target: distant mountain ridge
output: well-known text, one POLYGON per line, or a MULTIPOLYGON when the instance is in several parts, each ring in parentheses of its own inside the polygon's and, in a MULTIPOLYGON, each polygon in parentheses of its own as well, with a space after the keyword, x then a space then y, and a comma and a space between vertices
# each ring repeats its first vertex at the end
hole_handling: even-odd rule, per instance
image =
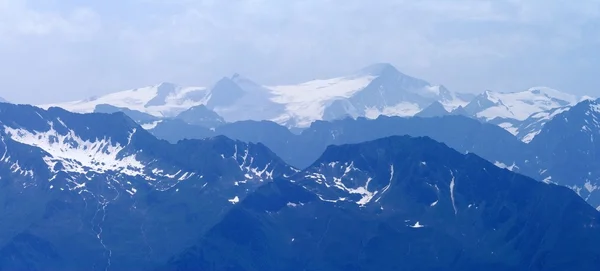
POLYGON ((524 91, 505 93, 486 91, 473 99, 464 109, 469 115, 475 118, 498 125, 517 136, 523 141, 527 143, 538 133, 543 125, 550 115, 557 110, 574 105, 585 98, 568 94, 546 87, 534 87, 524 91))
POLYGON ((286 162, 298 168, 306 168, 330 145, 357 143, 395 135, 426 136, 446 144, 462 153, 474 153, 503 168, 526 175, 540 181, 552 182, 572 188, 592 205, 600 210, 600 172, 596 171, 597 160, 594 155, 600 152, 596 145, 600 129, 600 119, 598 101, 587 100, 570 107, 554 109, 554 117, 548 116, 546 125, 541 125, 535 128, 539 130, 529 143, 523 142, 507 131, 495 125, 448 112, 442 117, 391 117, 381 116, 376 119, 350 118, 332 121, 318 121, 298 134, 294 134, 284 127, 272 122, 264 121, 259 122, 249 121, 229 123, 212 130, 179 122, 165 122, 150 130, 155 136, 174 142, 187 138, 204 138, 221 135, 244 141, 264 143, 286 162))
MULTIPOLYGON (((402 73, 389 63, 379 63, 364 68, 349 75, 326 79, 318 79, 298 84, 269 86, 259 84, 238 74, 223 78, 210 87, 183 87, 170 83, 163 83, 153 86, 123 91, 79 101, 40 106, 44 108, 56 106, 75 112, 93 112, 97 106, 106 105, 132 110, 159 118, 174 118, 185 111, 203 106, 206 112, 213 111, 217 116, 204 126, 216 126, 223 122, 232 122, 248 120, 260 121, 265 120, 273 121, 292 129, 303 129, 309 127, 311 123, 321 120, 331 121, 347 118, 367 117, 373 119, 381 115, 390 116, 421 116, 464 115, 500 126, 528 143, 537 135, 551 111, 572 106, 584 98, 568 94, 546 87, 534 87, 520 92, 502 92, 486 91, 478 95, 454 92, 441 85, 435 85, 423 80, 402 73)), ((158 121, 143 123, 145 128, 155 127, 158 121)))
POLYGON ((452 92, 440 85, 433 85, 425 81, 405 75, 388 63, 371 65, 351 75, 335 78, 311 81, 296 85, 262 86, 238 74, 223 78, 210 88, 198 87, 180 87, 170 83, 162 83, 155 86, 123 91, 79 101, 40 106, 44 108, 56 106, 75 112, 92 112, 97 105, 106 104, 121 108, 126 108, 159 117, 173 117, 185 110, 195 106, 204 105, 221 116, 228 122, 244 120, 271 120, 289 127, 308 127, 313 121, 320 120, 338 119, 348 116, 354 117, 365 116, 374 118, 380 115, 412 116, 436 100, 450 110, 467 103, 472 95, 452 92))

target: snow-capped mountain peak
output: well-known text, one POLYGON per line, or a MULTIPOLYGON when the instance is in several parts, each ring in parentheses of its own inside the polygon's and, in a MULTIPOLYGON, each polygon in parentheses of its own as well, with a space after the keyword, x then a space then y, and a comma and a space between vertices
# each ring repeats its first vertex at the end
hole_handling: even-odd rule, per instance
POLYGON ((91 99, 52 105, 43 105, 42 107, 58 106, 74 112, 92 112, 97 105, 106 104, 121 108, 126 108, 159 117, 172 117, 194 106, 205 105, 229 122, 244 120, 270 120, 289 127, 307 127, 316 120, 325 120, 342 118, 347 116, 356 117, 363 116, 374 118, 381 115, 413 116, 437 100, 449 112, 460 106, 465 106, 468 102, 468 95, 452 92, 441 85, 434 85, 420 79, 403 74, 392 65, 387 63, 380 63, 369 66, 349 75, 325 79, 318 79, 298 84, 266 86, 254 82, 238 74, 222 78, 210 88, 194 87, 183 87, 170 83, 162 83, 158 85, 113 93, 91 99))
POLYGON ((207 102, 207 107, 212 108, 228 106, 234 104, 237 100, 241 98, 245 95, 245 91, 230 78, 224 77, 217 82, 210 90, 210 98, 207 102))
POLYGON ((371 65, 370 65, 361 69, 361 70, 357 72, 357 75, 363 75, 380 76, 387 73, 392 73, 396 74, 400 72, 394 67, 394 66, 389 63, 376 63, 371 65))
POLYGON ((248 91, 252 91, 258 89, 264 90, 264 86, 261 85, 242 75, 238 73, 234 73, 230 78, 233 82, 239 85, 243 90, 248 91))
POLYGON ((545 87, 534 87, 524 91, 507 93, 495 92, 487 90, 478 96, 465 107, 465 110, 478 118, 490 121, 496 118, 523 121, 533 114, 539 112, 565 106, 576 103, 579 99, 578 97, 545 87))
POLYGON ((106 104, 122 108, 126 108, 150 114, 157 117, 172 116, 193 106, 206 103, 207 89, 200 87, 184 87, 178 86, 172 83, 164 82, 156 85, 117 92, 111 93, 106 95, 93 97, 77 101, 63 103, 40 105, 41 108, 59 107, 73 112, 82 113, 89 113, 93 112, 96 106, 102 104, 106 104))
POLYGON ((529 143, 541 130, 545 124, 547 122, 557 115, 567 110, 580 101, 593 100, 593 98, 586 96, 580 97, 553 89, 546 87, 539 86, 530 88, 524 91, 507 93, 495 92, 487 90, 481 94, 477 96, 465 107, 465 111, 470 115, 487 122, 498 125, 516 136, 525 143, 529 143))

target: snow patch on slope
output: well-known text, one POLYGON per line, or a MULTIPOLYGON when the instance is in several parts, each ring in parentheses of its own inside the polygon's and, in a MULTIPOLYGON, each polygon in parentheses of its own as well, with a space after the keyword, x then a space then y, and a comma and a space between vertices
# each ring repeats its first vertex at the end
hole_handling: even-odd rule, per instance
POLYGON ((163 120, 158 120, 153 122, 142 124, 141 127, 146 130, 150 130, 156 128, 162 121, 163 120))
POLYGON ((424 225, 420 224, 420 223, 418 220, 415 224, 410 226, 412 228, 421 228, 425 227, 424 225))
POLYGON ((455 214, 456 215, 458 211, 455 203, 454 191, 455 185, 455 177, 453 172, 451 171, 450 170, 451 175, 451 179, 452 177, 449 187, 450 191, 450 195, 452 204, 455 214))
MULTIPOLYGON (((54 124, 50 122, 51 129, 44 132, 32 131, 8 127, 4 127, 5 133, 11 137, 15 141, 40 148, 50 155, 44 158, 44 159, 52 171, 58 162, 64 167, 63 171, 84 174, 90 171, 101 173, 109 171, 117 171, 124 174, 134 176, 143 175, 144 166, 141 162, 137 160, 135 155, 123 157, 119 157, 119 153, 126 147, 117 143, 113 143, 111 139, 106 137, 95 141, 84 140, 79 137, 71 130, 65 135, 58 133, 54 128, 54 124)), ((136 132, 135 128, 131 133, 130 137, 136 132)))
POLYGON ((503 93, 487 91, 484 94, 487 99, 495 105, 476 113, 477 117, 489 120, 496 118, 500 118, 513 119, 523 121, 533 114, 555 108, 577 103, 579 99, 576 96, 560 92, 551 88, 543 87, 536 87, 520 92, 503 93))
POLYGON ((315 80, 296 85, 268 86, 266 88, 271 89, 275 96, 271 99, 273 102, 285 105, 286 111, 284 114, 273 119, 275 122, 285 122, 294 118, 298 126, 301 127, 309 126, 313 121, 322 119, 325 108, 334 100, 342 98, 349 98, 357 92, 365 88, 376 76, 362 76, 360 77, 353 77, 349 78, 343 77, 321 80, 315 80))
POLYGON ((60 107, 72 112, 83 113, 92 113, 97 106, 103 104, 108 104, 113 106, 135 110, 159 117, 170 117, 174 116, 180 112, 195 106, 206 103, 209 97, 207 88, 201 87, 181 87, 166 83, 163 84, 112 93, 102 96, 71 102, 41 105, 39 107, 46 109, 53 107, 60 107), (160 93, 161 88, 164 88, 168 85, 173 90, 168 93, 160 93), (154 102, 157 97, 163 98, 162 101, 154 102))
POLYGON ((517 133, 519 137, 523 142, 528 143, 532 141, 535 136, 540 133, 545 123, 549 121, 557 115, 566 111, 572 107, 568 106, 566 107, 562 107, 535 113, 530 116, 517 130, 517 133))

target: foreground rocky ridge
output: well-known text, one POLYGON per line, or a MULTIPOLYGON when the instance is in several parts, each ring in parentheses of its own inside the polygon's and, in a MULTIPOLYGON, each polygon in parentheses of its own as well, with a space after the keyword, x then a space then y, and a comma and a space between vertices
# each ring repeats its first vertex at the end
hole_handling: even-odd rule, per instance
POLYGON ((459 116, 425 119, 381 118, 316 123, 297 138, 308 136, 306 141, 277 136, 291 132, 285 128, 269 122, 247 122, 221 125, 213 131, 245 132, 248 139, 278 139, 269 143, 245 143, 214 134, 203 140, 184 139, 173 144, 156 138, 123 113, 103 114, 74 114, 59 108, 45 110, 31 106, 0 104, 0 188, 0 216, 11 222, 0 224, 0 270, 165 270, 336 270, 407 269, 437 270, 442 267, 458 270, 516 270, 563 270, 568 267, 578 270, 590 270, 599 264, 598 212, 569 189, 549 183, 538 182, 497 166, 510 163, 524 144, 499 127, 459 116), (312 162, 302 171, 288 165, 275 154, 289 147, 295 143, 297 155, 312 162), (390 135, 403 133, 436 138, 459 150, 454 150, 431 139, 390 135), (498 154, 496 166, 472 153, 480 153, 490 161, 498 154), (268 145, 283 148, 272 153, 268 145), (464 131, 471 131, 473 136, 465 138, 464 131), (511 145, 515 153, 504 152, 511 145), (255 129, 257 123, 267 128, 255 129))

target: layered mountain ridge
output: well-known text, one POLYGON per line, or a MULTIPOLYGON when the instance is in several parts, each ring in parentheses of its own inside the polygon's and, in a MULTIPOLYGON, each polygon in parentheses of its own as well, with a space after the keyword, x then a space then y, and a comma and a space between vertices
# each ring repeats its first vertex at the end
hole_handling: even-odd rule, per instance
POLYGON ((597 101, 586 100, 571 107, 557 108, 544 122, 547 126, 539 126, 539 130, 528 144, 498 126, 462 116, 449 115, 438 117, 413 117, 409 118, 380 116, 376 119, 359 118, 355 119, 349 118, 333 121, 317 121, 299 134, 293 134, 284 127, 272 122, 264 121, 258 122, 248 121, 225 124, 212 130, 183 123, 164 123, 149 131, 158 137, 176 142, 184 138, 203 138, 221 135, 248 142, 262 142, 288 163, 299 168, 307 167, 323 152, 328 145, 358 143, 379 138, 396 135, 427 136, 445 144, 463 153, 474 153, 501 167, 524 174, 540 181, 551 182, 572 188, 595 208, 600 208, 600 173, 596 172, 597 162, 595 157, 597 134, 600 129, 597 124, 597 101))
MULTIPOLYGON (((506 93, 487 91, 478 95, 450 91, 442 85, 435 85, 423 80, 403 74, 390 64, 382 63, 369 66, 349 75, 334 78, 314 80, 298 84, 269 86, 256 83, 238 74, 223 78, 210 87, 181 87, 171 83, 162 83, 155 86, 123 91, 79 101, 40 106, 46 108, 57 106, 75 112, 93 112, 96 107, 108 105, 135 111, 134 115, 147 114, 160 119, 173 118, 185 111, 202 105, 209 111, 217 114, 210 124, 213 128, 218 125, 219 118, 226 122, 249 120, 259 121, 264 120, 274 121, 289 128, 307 128, 313 121, 361 117, 376 118, 381 115, 392 116, 436 116, 452 114, 468 116, 500 126, 517 136, 527 144, 540 130, 551 111, 571 106, 583 98, 545 87, 536 87, 523 91, 506 93)), ((155 127, 157 121, 141 123, 147 128, 155 127)))
POLYGON ((171 254, 184 248, 192 236, 199 236, 221 217, 223 213, 258 187, 282 174, 289 175, 297 171, 286 164, 262 144, 249 144, 219 136, 202 140, 187 140, 172 144, 154 137, 122 113, 108 114, 74 114, 59 108, 42 109, 23 105, 0 104, 0 148, 3 152, 0 164, 0 203, 0 214, 7 223, 0 224, 0 270, 146 270, 165 260, 171 254))
POLYGON ((262 187, 239 204, 194 245, 170 260, 164 270, 210 269, 219 270, 559 270, 565 269, 594 270, 600 261, 598 248, 593 240, 599 238, 599 214, 566 188, 539 182, 497 167, 473 154, 463 155, 427 138, 391 137, 357 144, 330 147, 312 166, 286 179, 277 180, 262 187))
MULTIPOLYGON (((551 121, 529 145, 497 126, 461 116, 410 118, 380 116, 375 120, 363 118, 315 122, 300 135, 284 136, 291 133, 287 128, 268 121, 245 121, 220 125, 214 129, 190 124, 176 118, 158 124, 179 122, 213 133, 204 139, 176 139, 171 143, 156 138, 117 107, 104 108, 118 112, 80 114, 53 107, 46 110, 31 106, 2 103, 0 108, 0 217, 11 223, 0 223, 0 270, 373 270, 419 269, 488 270, 595 270, 600 262, 598 213, 572 190, 546 182, 538 182, 495 165, 504 164, 527 168, 519 152, 527 146, 544 146, 551 141, 558 149, 566 137, 555 132, 572 131, 551 121), (277 154, 287 149, 285 160, 294 157, 309 164, 303 171, 286 164, 277 154), (221 133, 242 133, 248 143, 224 137, 221 133), (458 150, 454 150, 427 137, 393 136, 407 134, 432 137, 458 150)), ((597 103, 590 101, 565 112, 574 115, 556 115, 564 119, 579 118, 581 122, 563 121, 595 131, 597 103)), ((542 160, 529 162, 562 167, 564 160, 542 160)), ((580 129, 568 133, 578 140, 595 138, 593 133, 579 138, 580 129)), ((559 177, 559 168, 549 172, 559 177)), ((206 108, 198 108, 202 116, 206 108)))
POLYGON ((449 110, 468 103, 472 95, 452 92, 440 85, 433 85, 425 81, 403 74, 390 64, 375 64, 350 75, 335 78, 311 81, 295 85, 262 86, 238 74, 223 78, 210 88, 196 87, 180 87, 170 83, 163 83, 156 86, 124 91, 80 101, 40 106, 44 108, 56 106, 75 112, 92 112, 97 105, 105 104, 146 113, 158 117, 172 117, 193 106, 203 105, 217 113, 229 122, 244 120, 271 120, 289 127, 306 127, 316 120, 330 120, 342 118, 347 116, 356 117, 362 116, 375 117, 382 114, 387 115, 412 116, 435 101, 442 103, 449 110))

